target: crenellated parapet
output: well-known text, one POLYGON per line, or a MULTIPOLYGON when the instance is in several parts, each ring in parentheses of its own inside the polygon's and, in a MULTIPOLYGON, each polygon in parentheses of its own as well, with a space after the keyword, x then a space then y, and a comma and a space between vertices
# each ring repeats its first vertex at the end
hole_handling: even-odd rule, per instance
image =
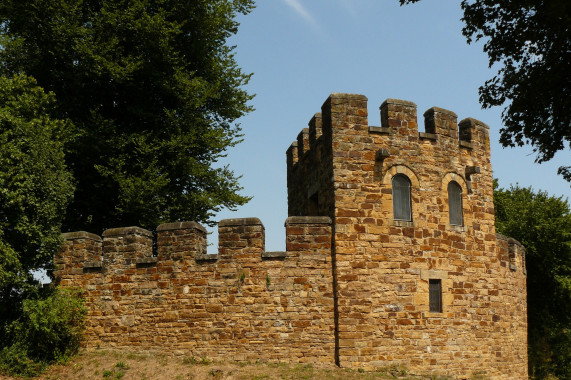
MULTIPOLYGON (((437 107, 430 108, 424 114, 424 131, 418 131, 417 114, 417 105, 410 101, 395 99, 387 99, 380 105, 380 114, 381 126, 368 126, 367 131, 371 134, 391 135, 403 138, 408 141, 422 139, 433 140, 450 149, 459 148, 480 150, 484 155, 489 155, 489 127, 484 123, 472 118, 465 118, 458 123, 458 115, 452 111, 437 107)), ((293 167, 314 147, 322 134, 322 118, 326 122, 326 135, 330 135, 334 132, 331 126, 331 121, 335 116, 334 112, 341 110, 341 114, 345 114, 345 109, 340 108, 338 103, 335 108, 335 100, 349 97, 352 104, 362 103, 351 120, 365 119, 360 120, 362 126, 366 125, 367 99, 363 95, 341 94, 332 94, 323 106, 322 113, 315 114, 308 124, 309 128, 305 128, 299 133, 296 141, 292 143, 287 152, 288 158, 288 167, 293 167), (333 101, 333 108, 330 107, 333 101)))
POLYGON ((293 217, 286 220, 286 252, 265 252, 264 226, 258 218, 228 219, 219 222, 219 249, 217 254, 206 254, 206 229, 196 222, 177 222, 157 226, 155 243, 151 231, 136 227, 114 228, 105 231, 101 237, 85 232, 64 233, 65 244, 55 259, 55 276, 60 286, 71 286, 83 289, 89 312, 84 344, 89 347, 103 346, 153 348, 160 346, 169 351, 182 352, 195 357, 230 357, 241 360, 298 358, 297 361, 334 362, 334 325, 331 254, 331 220, 327 217, 293 217), (152 252, 156 244, 156 257, 152 252))
POLYGON ((381 135, 394 136, 393 140, 400 139, 407 141, 431 140, 448 149, 460 149, 477 150, 480 155, 489 156, 489 127, 484 123, 472 118, 466 118, 458 122, 456 113, 439 107, 433 107, 424 112, 424 131, 418 131, 417 112, 417 105, 410 101, 395 99, 387 99, 380 105, 380 126, 368 126, 367 117, 367 98, 362 95, 344 94, 332 94, 323 105, 321 113, 317 113, 309 122, 309 128, 303 129, 287 151, 288 159, 288 168, 293 169, 298 163, 310 150, 314 148, 322 133, 322 119, 325 125, 326 135, 330 136, 336 132, 348 136, 359 130, 366 133, 355 133, 362 136, 373 135, 381 135), (352 115, 346 118, 350 123, 343 123, 338 116, 352 115), (345 128, 351 123, 351 130, 341 131, 345 128), (337 120, 338 127, 333 129, 334 120, 337 120))
POLYGON ((419 131, 416 104, 408 100, 387 99, 380 105, 380 125, 369 125, 367 98, 363 95, 334 93, 322 104, 320 116, 321 136, 312 139, 312 124, 318 124, 314 117, 287 151, 288 175, 288 212, 290 216, 321 215, 331 217, 333 226, 332 239, 333 275, 336 307, 337 359, 341 366, 375 369, 378 365, 404 364, 412 368, 441 370, 458 378, 470 378, 473 371, 484 369, 490 378, 527 378, 526 336, 527 332, 525 250, 515 240, 496 235, 493 196, 493 186, 488 125, 472 118, 459 120, 455 112, 434 106, 423 113, 424 129, 419 131))
POLYGON ((286 220, 286 252, 265 252, 265 229, 259 218, 224 219, 218 223, 219 249, 217 254, 207 254, 207 231, 203 226, 195 222, 179 222, 162 224, 157 227, 156 256, 153 255, 153 233, 140 227, 127 227, 107 229, 103 232, 102 237, 88 232, 72 232, 63 234, 65 245, 55 259, 56 266, 55 277, 62 278, 96 272, 108 274, 118 274, 130 269, 160 265, 173 265, 177 261, 209 262, 224 265, 237 262, 243 268, 255 266, 263 260, 279 258, 297 257, 301 248, 320 251, 329 250, 331 241, 330 221, 329 217, 291 217, 286 220))
POLYGON ((155 348, 202 357, 299 362, 323 362, 371 370, 392 365, 403 365, 414 371, 442 374, 463 379, 482 375, 496 379, 527 378, 527 329, 525 249, 518 241, 496 233, 488 125, 469 117, 460 121, 453 111, 433 106, 424 113, 424 131, 419 131, 416 104, 407 100, 387 99, 380 105, 380 126, 370 126, 365 95, 332 93, 287 150, 288 214, 285 224, 285 252, 265 251, 265 228, 259 218, 225 219, 218 223, 218 253, 207 254, 207 229, 195 222, 162 223, 154 233, 139 227, 109 228, 100 237, 84 231, 64 234, 65 244, 55 259, 55 275, 61 285, 83 288, 89 311, 85 344, 89 347, 102 346, 155 348))
POLYGON ((359 168, 363 174, 378 178, 392 166, 406 164, 421 177, 428 169, 445 174, 449 172, 457 174, 467 183, 468 191, 487 192, 488 188, 482 189, 482 183, 491 183, 489 126, 472 118, 466 118, 459 122, 454 112, 438 107, 432 107, 424 113, 424 131, 419 131, 416 104, 407 100, 387 99, 380 105, 380 126, 369 125, 366 97, 362 95, 334 93, 330 95, 323 105, 320 113, 315 114, 308 123, 308 128, 303 129, 287 151, 289 215, 325 215, 333 217, 332 193, 327 193, 333 179, 336 183, 347 180, 348 176, 340 171, 344 171, 360 183, 364 181, 353 176, 355 169, 359 168), (339 169, 340 177, 334 178, 334 169, 339 169), (425 160, 410 160, 411 157, 424 158, 425 160))
POLYGON ((206 254, 207 248, 207 230, 201 225, 195 222, 175 222, 162 224, 157 227, 157 260, 175 260, 199 258, 206 254))

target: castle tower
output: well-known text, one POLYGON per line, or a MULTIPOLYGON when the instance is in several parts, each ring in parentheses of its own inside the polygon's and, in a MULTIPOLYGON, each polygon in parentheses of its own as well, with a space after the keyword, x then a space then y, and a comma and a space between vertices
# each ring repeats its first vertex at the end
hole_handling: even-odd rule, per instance
POLYGON ((206 228, 195 222, 176 221, 159 225, 154 233, 136 226, 107 229, 101 237, 85 231, 64 233, 65 244, 54 259, 58 286, 82 288, 88 311, 84 344, 88 347, 107 347, 149 349, 219 359, 336 363, 341 366, 371 370, 397 364, 416 372, 442 374, 465 380, 479 374, 495 379, 527 379, 527 343, 525 249, 515 240, 496 234, 488 125, 470 118, 458 122, 454 112, 434 107, 424 113, 424 132, 419 132, 415 103, 388 98, 380 107, 380 126, 369 126, 366 96, 332 93, 287 151, 288 217, 285 223, 286 251, 265 252, 265 225, 256 217, 223 220, 218 223, 218 254, 207 254, 206 228))
POLYGON ((455 112, 435 107, 424 112, 425 132, 418 132, 416 105, 409 101, 388 99, 380 105, 381 126, 368 126, 367 98, 362 95, 334 93, 326 100, 322 108, 287 151, 288 195, 288 215, 322 215, 331 217, 333 223, 332 250, 336 321, 336 359, 341 366, 373 368, 393 363, 421 369, 434 368, 468 376, 476 368, 486 368, 491 376, 527 378, 527 367, 525 273, 523 254, 509 254, 510 248, 524 251, 515 240, 510 243, 495 233, 492 169, 490 159, 489 126, 470 117, 458 123, 455 112))

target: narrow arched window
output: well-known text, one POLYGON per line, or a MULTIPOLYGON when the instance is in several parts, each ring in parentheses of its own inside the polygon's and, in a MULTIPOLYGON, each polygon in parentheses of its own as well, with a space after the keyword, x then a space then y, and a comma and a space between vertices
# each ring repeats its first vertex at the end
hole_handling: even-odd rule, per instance
POLYGON ((393 215, 395 220, 412 221, 411 204, 411 183, 408 177, 402 174, 397 174, 392 179, 393 210, 393 215))
POLYGON ((449 214, 449 220, 451 225, 463 225, 462 208, 462 189, 458 183, 454 181, 450 181, 448 185, 448 192, 449 214))

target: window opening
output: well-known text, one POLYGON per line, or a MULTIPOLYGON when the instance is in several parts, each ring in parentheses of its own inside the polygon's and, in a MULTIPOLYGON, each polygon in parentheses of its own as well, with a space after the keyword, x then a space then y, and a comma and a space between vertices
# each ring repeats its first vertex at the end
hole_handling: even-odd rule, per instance
POLYGON ((449 221, 451 225, 456 225, 460 226, 463 225, 462 208, 462 189, 458 183, 454 181, 450 181, 448 185, 448 192, 449 214, 449 221))
POLYGON ((429 308, 430 312, 435 312, 442 313, 442 286, 441 279, 429 279, 429 308))
POLYGON ((393 206, 393 215, 395 220, 412 221, 411 206, 411 183, 408 177, 402 174, 398 174, 393 177, 392 182, 393 206))

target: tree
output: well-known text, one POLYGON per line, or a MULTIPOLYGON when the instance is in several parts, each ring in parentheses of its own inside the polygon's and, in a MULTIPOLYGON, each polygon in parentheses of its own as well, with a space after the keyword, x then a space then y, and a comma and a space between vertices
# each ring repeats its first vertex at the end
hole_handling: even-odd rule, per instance
POLYGON ((529 355, 530 375, 536 378, 544 379, 554 375, 561 379, 571 378, 571 213, 569 203, 560 197, 552 197, 541 191, 535 192, 530 188, 512 187, 508 190, 495 188, 494 197, 497 231, 520 241, 526 247, 528 303, 529 355))
POLYGON ((58 0, 5 0, 0 3, 0 73, 7 75, 23 72, 35 78, 40 86, 56 94, 57 116, 72 120, 76 137, 66 145, 67 162, 74 175, 77 188, 64 222, 65 229, 99 232, 105 228, 124 225, 138 225, 152 229, 162 222, 185 220, 209 222, 215 211, 243 204, 250 198, 240 195, 238 179, 228 167, 216 168, 215 163, 228 149, 240 141, 240 127, 234 122, 252 109, 248 103, 252 96, 242 89, 250 77, 238 68, 231 48, 225 42, 237 29, 236 14, 248 14, 253 9, 253 0, 58 0))
MULTIPOLYGON (((536 154, 536 162, 541 163, 550 160, 558 150, 571 149, 571 42, 571 3, 567 0, 484 0, 469 1, 464 0, 461 5, 464 12, 463 20, 465 24, 462 32, 469 43, 482 39, 486 41, 483 48, 489 58, 489 66, 500 64, 499 72, 479 89, 481 103, 483 107, 501 106, 507 103, 502 114, 503 127, 500 131, 500 142, 504 147, 531 144, 536 154)), ((567 181, 571 181, 571 166, 561 166, 558 171, 567 181)), ((420 0, 399 0, 401 4, 414 3, 420 0)))
POLYGON ((71 137, 66 133, 70 128, 69 122, 49 117, 54 111, 55 99, 53 93, 45 93, 30 77, 16 76, 12 78, 0 77, 0 298, 0 322, 8 322, 19 315, 21 300, 36 292, 35 282, 31 271, 49 268, 53 254, 61 245, 60 227, 66 208, 73 194, 72 176, 65 166, 63 147, 66 140, 71 137))

